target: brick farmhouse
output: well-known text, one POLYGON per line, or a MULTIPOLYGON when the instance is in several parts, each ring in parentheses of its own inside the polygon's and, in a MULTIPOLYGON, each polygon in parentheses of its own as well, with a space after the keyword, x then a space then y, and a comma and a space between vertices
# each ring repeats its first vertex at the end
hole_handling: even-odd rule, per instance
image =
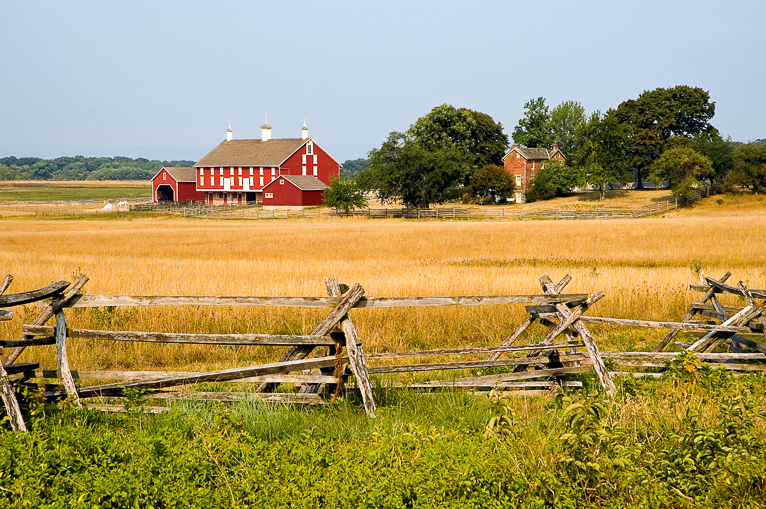
POLYGON ((514 176, 516 186, 515 199, 516 203, 521 203, 525 201, 525 195, 530 187, 530 180, 545 165, 552 161, 560 162, 561 164, 565 163, 566 158, 559 150, 557 145, 553 145, 553 149, 539 148, 525 148, 518 145, 512 145, 510 149, 503 158, 504 167, 510 174, 514 176))

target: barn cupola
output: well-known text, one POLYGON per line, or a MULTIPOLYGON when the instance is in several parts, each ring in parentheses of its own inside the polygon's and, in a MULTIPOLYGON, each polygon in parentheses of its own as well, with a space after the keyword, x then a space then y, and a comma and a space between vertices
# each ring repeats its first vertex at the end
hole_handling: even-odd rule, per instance
POLYGON ((306 126, 305 119, 304 122, 302 130, 301 129, 302 137, 300 137, 304 140, 308 139, 308 130, 306 126))
POLYGON ((272 127, 266 123, 262 126, 261 127, 261 141, 263 142, 267 141, 271 139, 271 131, 272 127))
POLYGON ((229 121, 229 126, 227 131, 226 138, 227 141, 232 141, 233 139, 233 133, 232 131, 230 122, 229 121))

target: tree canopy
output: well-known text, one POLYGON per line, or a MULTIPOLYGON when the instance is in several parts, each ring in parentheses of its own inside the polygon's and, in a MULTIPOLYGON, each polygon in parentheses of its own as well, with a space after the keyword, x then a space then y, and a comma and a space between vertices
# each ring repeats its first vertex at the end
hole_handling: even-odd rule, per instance
POLYGON ((530 182, 530 188, 526 195, 526 200, 531 202, 541 200, 550 199, 559 196, 564 196, 570 194, 577 184, 577 173, 571 168, 565 166, 558 162, 552 162, 547 164, 536 174, 532 178, 530 182))
POLYGON ((669 139, 676 136, 689 138, 697 136, 716 136, 719 132, 709 123, 715 112, 715 103, 710 101, 709 94, 701 88, 685 86, 678 86, 668 89, 660 88, 650 91, 644 91, 637 99, 625 101, 608 114, 614 115, 618 122, 629 127, 630 144, 627 151, 632 166, 638 179, 638 187, 642 188, 642 181, 647 169, 663 152, 669 139))
POLYGON ((713 169, 710 159, 688 147, 676 147, 663 152, 651 165, 651 178, 658 186, 664 181, 668 182, 673 194, 685 200, 689 200, 693 198, 697 190, 704 184, 700 181, 712 175, 713 169))
POLYGON ((584 129, 586 122, 585 110, 579 102, 571 101, 566 101, 561 103, 551 111, 549 122, 553 143, 557 144, 567 158, 568 164, 576 166, 576 160, 581 143, 581 139, 579 133, 584 129))
POLYGON ((545 148, 550 148, 553 143, 553 134, 551 129, 550 116, 548 108, 545 104, 545 98, 541 97, 528 101, 524 106, 525 111, 523 116, 519 121, 512 134, 514 142, 526 147, 545 148))
POLYGON ((364 191, 358 185, 356 181, 342 176, 338 177, 330 176, 330 187, 324 191, 324 205, 348 213, 353 209, 367 207, 367 202, 364 191))
POLYGON ((431 152, 448 151, 455 150, 468 156, 472 165, 477 168, 489 164, 501 164, 503 156, 508 146, 508 137, 504 134, 502 125, 495 122, 489 115, 463 108, 458 109, 450 105, 444 104, 434 108, 426 115, 418 119, 410 128, 407 133, 409 137, 423 148, 431 152))
POLYGON ((758 194, 766 189, 766 144, 762 143, 749 143, 735 147, 733 154, 733 163, 734 167, 728 178, 729 187, 734 186, 741 186, 751 190, 758 194))
POLYGON ((496 203, 496 197, 506 198, 512 195, 515 188, 515 184, 513 176, 502 166, 496 165, 487 165, 476 171, 470 178, 470 186, 475 197, 481 202, 496 203))
POLYGON ((592 114, 585 125, 579 131, 579 140, 580 148, 577 155, 578 164, 583 182, 598 186, 600 193, 600 199, 605 199, 605 192, 607 184, 623 184, 630 180, 631 175, 626 154, 626 148, 629 141, 627 127, 617 122, 613 116, 604 116, 597 111, 592 114))
POLYGON ((447 191, 463 181, 470 170, 470 164, 465 153, 456 147, 444 148, 437 150, 428 150, 406 134, 393 132, 379 149, 373 149, 369 154, 370 166, 356 175, 361 189, 375 190, 382 202, 393 202, 399 200, 407 207, 427 208, 434 203, 445 203, 447 196, 447 191))

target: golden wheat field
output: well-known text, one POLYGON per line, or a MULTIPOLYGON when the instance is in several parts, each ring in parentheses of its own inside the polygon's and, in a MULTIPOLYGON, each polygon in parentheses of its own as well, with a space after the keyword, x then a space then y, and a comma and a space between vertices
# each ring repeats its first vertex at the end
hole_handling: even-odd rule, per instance
MULTIPOLYGON (((699 217, 684 210, 663 218, 613 221, 527 222, 378 220, 342 218, 307 220, 240 222, 170 219, 119 221, 0 221, 0 270, 15 277, 9 293, 46 286, 50 281, 89 275, 86 293, 120 295, 209 295, 324 296, 323 278, 334 276, 347 283, 359 282, 370 296, 490 295, 540 293, 538 277, 547 272, 555 281, 569 273, 573 279, 566 291, 572 293, 604 291, 607 296, 589 311, 591 315, 678 321, 698 294, 688 291, 688 284, 699 279, 692 269, 701 265, 706 274, 717 277, 730 270, 732 283, 741 279, 754 288, 766 288, 766 216, 758 206, 728 207, 728 214, 703 213, 716 207, 709 201, 700 205, 699 217)), ((368 352, 497 344, 525 318, 523 305, 453 308, 361 309, 351 312, 368 352)), ((322 316, 321 310, 211 307, 142 307, 111 310, 75 309, 67 311, 71 327, 186 332, 308 333, 322 316)), ((280 353, 278 348, 178 346, 71 341, 70 357, 73 368, 116 367, 149 369, 163 367, 206 369, 257 360, 274 360, 280 353)), ((651 348, 664 332, 591 326, 599 345, 606 350, 651 348)), ((0 338, 18 338, 22 323, 30 323, 39 311, 35 306, 16 308, 14 320, 0 323, 0 338)), ((55 366, 55 348, 30 348, 20 360, 38 360, 45 367, 55 366)))

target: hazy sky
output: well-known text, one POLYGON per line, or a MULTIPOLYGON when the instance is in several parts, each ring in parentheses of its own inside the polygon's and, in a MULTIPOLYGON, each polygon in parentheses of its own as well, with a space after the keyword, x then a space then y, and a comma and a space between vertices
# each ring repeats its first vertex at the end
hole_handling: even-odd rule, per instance
POLYGON ((509 137, 529 99, 542 96, 551 107, 565 100, 578 100, 588 111, 605 110, 650 89, 683 84, 707 89, 716 105, 715 127, 738 142, 766 138, 766 1, 466 1, 235 1, 66 1, 2 0, 0 7, 0 155, 52 157, 70 155, 198 159, 224 139, 229 120, 236 139, 257 138, 266 115, 275 138, 298 137, 305 117, 311 136, 339 160, 363 157, 392 131, 402 131, 435 106, 446 103, 487 113, 502 124, 509 137))

